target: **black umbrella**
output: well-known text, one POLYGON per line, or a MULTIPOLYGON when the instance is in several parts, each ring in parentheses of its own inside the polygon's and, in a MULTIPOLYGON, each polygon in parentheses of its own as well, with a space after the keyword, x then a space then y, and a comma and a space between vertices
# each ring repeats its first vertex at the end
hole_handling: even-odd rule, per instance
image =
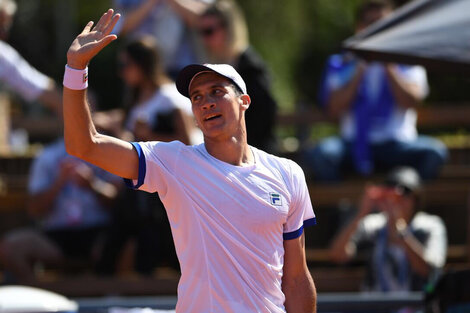
POLYGON ((344 48, 351 51, 365 59, 408 64, 420 64, 428 68, 433 69, 470 72, 470 0, 415 0, 395 11, 390 15, 372 25, 353 37, 342 43, 344 48))

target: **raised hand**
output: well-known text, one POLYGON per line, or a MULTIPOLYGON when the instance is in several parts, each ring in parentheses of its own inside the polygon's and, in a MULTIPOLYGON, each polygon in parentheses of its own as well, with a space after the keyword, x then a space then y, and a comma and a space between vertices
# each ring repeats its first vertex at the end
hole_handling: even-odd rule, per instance
POLYGON ((67 53, 67 64, 71 67, 77 69, 84 69, 95 55, 111 42, 117 38, 115 34, 110 34, 115 25, 120 18, 120 14, 114 14, 114 9, 109 9, 100 19, 97 24, 93 27, 93 22, 91 21, 86 25, 81 34, 78 35, 72 43, 67 53))

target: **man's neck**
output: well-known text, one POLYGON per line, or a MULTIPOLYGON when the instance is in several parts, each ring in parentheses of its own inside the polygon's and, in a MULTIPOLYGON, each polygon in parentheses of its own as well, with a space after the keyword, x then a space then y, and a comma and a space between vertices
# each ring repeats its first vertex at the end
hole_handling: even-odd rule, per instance
POLYGON ((205 147, 209 154, 221 161, 237 166, 248 166, 254 164, 255 160, 254 156, 252 151, 247 143, 246 138, 240 140, 234 137, 233 137, 223 141, 218 141, 209 139, 205 139, 205 147))

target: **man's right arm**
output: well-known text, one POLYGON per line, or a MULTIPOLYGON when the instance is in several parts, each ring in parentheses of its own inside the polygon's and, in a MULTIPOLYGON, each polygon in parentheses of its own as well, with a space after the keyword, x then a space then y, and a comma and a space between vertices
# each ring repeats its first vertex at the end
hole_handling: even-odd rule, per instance
MULTIPOLYGON (((93 124, 86 96, 86 90, 73 90, 64 86, 63 93, 64 136, 67 152, 120 177, 134 179, 138 179, 138 156, 130 143, 116 138, 99 134, 93 124)), ((96 26, 92 28, 93 23, 89 22, 81 34, 73 42, 67 54, 68 66, 75 69, 84 69, 92 58, 102 49, 112 41, 116 39, 116 35, 109 35, 120 16, 115 14, 111 8, 100 19, 96 26)))
POLYGON ((362 220, 369 214, 370 214, 375 205, 374 194, 378 188, 372 187, 367 187, 365 192, 360 200, 359 209, 357 213, 349 223, 341 231, 334 239, 330 247, 329 255, 332 260, 337 263, 344 263, 350 260, 356 253, 356 243, 352 239, 358 228, 362 220))
POLYGON ((356 70, 352 78, 343 86, 331 92, 327 106, 327 112, 330 118, 337 119, 341 118, 349 109, 356 95, 366 67, 364 63, 360 61, 356 70))

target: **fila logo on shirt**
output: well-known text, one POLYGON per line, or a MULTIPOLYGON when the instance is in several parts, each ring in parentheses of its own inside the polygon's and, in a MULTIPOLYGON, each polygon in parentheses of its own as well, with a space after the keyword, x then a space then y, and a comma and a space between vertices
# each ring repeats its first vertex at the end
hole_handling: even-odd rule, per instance
POLYGON ((280 194, 276 193, 269 193, 270 197, 270 203, 273 205, 278 206, 282 206, 282 202, 280 194))

